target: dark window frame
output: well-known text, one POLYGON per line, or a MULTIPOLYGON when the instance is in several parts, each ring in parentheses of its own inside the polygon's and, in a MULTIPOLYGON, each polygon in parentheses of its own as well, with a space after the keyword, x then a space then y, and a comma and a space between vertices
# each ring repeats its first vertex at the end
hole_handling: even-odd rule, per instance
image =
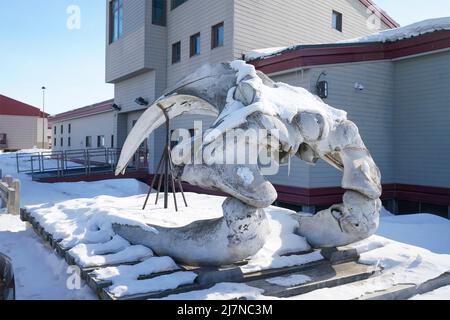
POLYGON ((68 133, 71 134, 71 125, 69 122, 68 127, 68 133))
POLYGON ((58 126, 54 125, 54 131, 53 129, 55 136, 57 133, 57 127, 58 126))
POLYGON ((123 34, 123 20, 124 22, 123 6, 124 0, 113 0, 109 2, 109 43, 111 44, 117 41, 122 38, 123 34))
POLYGON ((167 24, 167 0, 152 0, 152 24, 162 26, 166 26, 167 24))
POLYGON ((105 139, 105 136, 103 135, 98 135, 97 138, 97 148, 105 148, 105 141, 106 143, 105 139))
POLYGON ((332 13, 332 28, 340 32, 343 32, 343 14, 335 10, 333 10, 332 13))
POLYGON ((224 22, 222 22, 212 26, 211 31, 211 49, 220 48, 218 47, 223 47, 225 42, 225 35, 224 22), (219 30, 222 30, 223 36, 222 34, 222 39, 220 39, 220 35, 219 30))
MULTIPOLYGON (((53 140, 54 147, 58 146, 57 145, 57 140, 55 136, 53 140)), ((55 128, 56 128, 56 127, 55 126, 55 128)))
POLYGON ((171 0, 171 10, 173 10, 188 1, 189 0, 171 0))
POLYGON ((175 64, 180 62, 181 60, 181 41, 175 42, 177 43, 172 44, 172 64, 175 64), (178 51, 175 50, 177 49, 178 51))
POLYGON ((201 54, 201 33, 199 32, 190 37, 190 57, 192 57, 197 56, 201 54), (197 42, 198 40, 198 44, 197 42))
POLYGON ((62 136, 60 139, 60 144, 62 148, 64 144, 64 141, 62 140, 64 140, 62 136))
POLYGON ((68 137, 68 142, 67 140, 68 144, 67 142, 69 148, 70 146, 71 148, 71 137, 68 137))
POLYGON ((114 135, 111 135, 111 148, 114 148, 114 135))
POLYGON ((60 133, 63 134, 64 133, 64 129, 62 124, 60 127, 60 133))
POLYGON ((88 148, 92 148, 92 136, 86 136, 85 139, 85 147, 88 148))

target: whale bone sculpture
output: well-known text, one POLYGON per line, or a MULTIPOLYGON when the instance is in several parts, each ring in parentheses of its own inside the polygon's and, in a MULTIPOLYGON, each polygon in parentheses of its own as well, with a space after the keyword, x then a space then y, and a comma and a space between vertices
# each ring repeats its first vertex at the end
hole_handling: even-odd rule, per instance
POLYGON ((343 172, 342 187, 347 190, 343 198, 343 203, 335 205, 314 215, 298 215, 298 234, 304 237, 313 248, 342 246, 364 239, 374 234, 378 227, 381 202, 379 198, 381 194, 380 172, 360 136, 357 126, 347 119, 346 112, 331 107, 305 89, 274 82, 268 77, 243 61, 238 61, 204 66, 181 81, 153 104, 140 118, 126 140, 117 167, 116 174, 124 173, 126 166, 141 143, 165 121, 163 109, 170 119, 186 114, 207 115, 217 118, 212 128, 203 135, 201 143, 194 143, 199 137, 195 137, 176 146, 171 155, 181 180, 206 189, 222 191, 230 196, 223 204, 224 217, 218 219, 198 221, 184 227, 170 229, 153 226, 160 233, 156 234, 132 226, 114 225, 116 232, 133 243, 148 245, 158 254, 173 256, 179 262, 196 265, 225 265, 242 260, 257 253, 264 245, 264 240, 269 233, 267 219, 263 209, 273 204, 277 197, 276 189, 264 178, 258 163, 222 163, 215 158, 227 151, 241 152, 235 141, 224 141, 223 137, 229 132, 239 130, 238 136, 244 136, 252 130, 260 129, 275 133, 268 139, 256 142, 247 141, 247 144, 257 143, 259 149, 273 156, 282 165, 293 155, 313 165, 321 159, 343 172), (188 146, 190 153, 179 151, 188 146))

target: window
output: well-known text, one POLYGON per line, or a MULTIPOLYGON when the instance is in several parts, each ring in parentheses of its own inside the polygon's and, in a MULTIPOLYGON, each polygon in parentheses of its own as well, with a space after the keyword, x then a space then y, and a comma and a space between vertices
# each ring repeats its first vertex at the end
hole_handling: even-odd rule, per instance
POLYGON ((71 147, 71 137, 68 137, 68 139, 67 143, 68 147, 71 147))
POLYGON ((71 124, 68 124, 68 132, 70 135, 71 131, 71 124))
POLYGON ((60 133, 63 134, 63 125, 61 125, 60 128, 60 133))
POLYGON ((332 28, 336 30, 342 32, 343 28, 343 17, 342 13, 336 12, 338 11, 333 11, 332 14, 332 28))
POLYGON ((97 148, 104 148, 105 146, 105 136, 101 135, 102 136, 97 136, 97 148))
POLYGON ((116 41, 122 37, 123 31, 123 0, 112 0, 110 3, 110 43, 112 43, 116 41))
POLYGON ((63 147, 63 139, 61 136, 60 141, 60 146, 63 147))
POLYGON ((224 24, 223 22, 221 23, 216 25, 212 27, 212 49, 223 46, 224 44, 224 24))
POLYGON ((91 148, 92 146, 92 137, 90 136, 86 136, 85 143, 86 148, 91 148))
POLYGON ((198 33, 190 37, 190 57, 192 57, 200 54, 201 52, 201 38, 200 33, 198 33))
POLYGON ((111 148, 114 148, 114 135, 111 135, 111 148))
POLYGON ((152 23, 155 25, 166 26, 166 0, 153 0, 152 3, 152 23))
POLYGON ((171 8, 172 10, 176 8, 188 0, 171 0, 171 8))
MULTIPOLYGON (((53 146, 56 147, 57 143, 57 141, 55 137, 53 140, 53 146)), ((56 127, 55 126, 55 128, 56 128, 56 127)), ((55 131, 56 131, 56 130, 55 129, 55 131)))
POLYGON ((172 45, 172 64, 173 64, 177 63, 181 61, 181 42, 178 42, 172 45))
POLYGON ((57 132, 57 128, 55 124, 54 129, 54 134, 55 136, 57 132))

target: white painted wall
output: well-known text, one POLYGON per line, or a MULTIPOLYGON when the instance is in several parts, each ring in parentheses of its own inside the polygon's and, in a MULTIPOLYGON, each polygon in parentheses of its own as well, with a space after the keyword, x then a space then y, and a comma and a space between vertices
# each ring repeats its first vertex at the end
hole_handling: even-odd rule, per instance
POLYGON ((68 120, 54 123, 54 129, 56 128, 56 135, 54 130, 53 132, 53 138, 56 138, 56 142, 53 146, 53 151, 86 149, 85 140, 87 135, 92 137, 92 148, 97 148, 97 136, 104 135, 105 137, 105 147, 111 147, 111 136, 114 135, 115 147, 117 143, 117 137, 114 125, 116 121, 117 113, 112 111, 102 113, 68 120), (71 137, 71 147, 68 146, 68 138, 71 137), (69 124, 71 125, 71 133, 68 132, 69 124), (61 146, 61 138, 63 138, 63 146, 61 146), (63 133, 61 133, 61 126, 63 126, 63 133))
POLYGON ((23 116, 0 115, 0 133, 6 133, 7 135, 8 149, 29 149, 39 145, 37 145, 38 120, 43 120, 37 117, 23 116))

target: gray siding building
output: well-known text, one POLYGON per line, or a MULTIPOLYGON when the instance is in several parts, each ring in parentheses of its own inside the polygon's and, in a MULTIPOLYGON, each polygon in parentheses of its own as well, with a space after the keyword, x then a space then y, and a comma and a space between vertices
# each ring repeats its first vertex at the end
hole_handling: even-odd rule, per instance
MULTIPOLYGON (((114 101, 120 108, 115 125, 118 147, 122 145, 134 122, 146 108, 135 103, 136 98, 141 97, 150 103, 162 94, 164 90, 205 63, 215 63, 239 59, 249 50, 271 46, 286 46, 302 43, 316 43, 331 42, 370 34, 376 31, 369 23, 371 18, 375 15, 380 18, 379 30, 398 26, 392 19, 367 0, 340 0, 326 1, 304 0, 170 0, 106 0, 107 16, 106 49, 106 81, 115 85, 115 94, 114 101)), ((154 155, 158 156, 163 146, 149 143, 150 168, 154 155)), ((192 127, 192 122, 188 119, 181 119, 179 124, 192 127)), ((155 142, 155 136, 149 139, 155 142)))
MULTIPOLYGON (((310 46, 299 46, 274 55, 251 61, 259 69, 269 74, 275 80, 303 87, 314 93, 318 93, 316 85, 319 79, 328 82, 329 88, 328 96, 323 99, 329 104, 347 111, 349 118, 357 124, 364 140, 382 173, 383 197, 388 208, 395 212, 430 212, 450 217, 450 106, 450 31, 442 30, 392 42, 329 44, 310 46)), ((303 202, 314 210, 330 204, 343 196, 340 187, 341 174, 322 161, 312 167, 295 160, 288 180, 286 172, 281 172, 271 180, 287 188, 282 188, 287 194, 280 194, 280 201, 298 205, 297 198, 289 194, 305 195, 303 202)))

